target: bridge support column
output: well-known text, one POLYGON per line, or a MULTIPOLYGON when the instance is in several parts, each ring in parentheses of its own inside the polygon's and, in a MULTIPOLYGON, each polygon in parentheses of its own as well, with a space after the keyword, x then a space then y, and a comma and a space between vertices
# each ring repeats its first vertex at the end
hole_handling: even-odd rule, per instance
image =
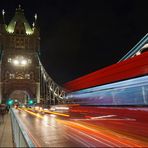
POLYGON ((36 84, 36 95, 37 103, 40 103, 40 83, 38 81, 36 84))

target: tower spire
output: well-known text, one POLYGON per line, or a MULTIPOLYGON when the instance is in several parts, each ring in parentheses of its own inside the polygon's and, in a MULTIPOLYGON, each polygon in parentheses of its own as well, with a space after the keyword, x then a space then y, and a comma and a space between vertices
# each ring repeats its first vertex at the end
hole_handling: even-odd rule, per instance
POLYGON ((33 26, 33 30, 36 26, 37 17, 37 13, 35 13, 34 17, 34 21, 32 25, 33 26))
POLYGON ((3 8, 2 12, 3 20, 4 26, 5 24, 5 12, 3 8))
POLYGON ((19 3, 19 9, 21 9, 21 5, 19 3))
POLYGON ((25 10, 23 9, 22 9, 20 4, 19 4, 17 9, 16 7, 16 11, 23 12, 25 10))
POLYGON ((35 13, 35 17, 34 15, 35 18, 35 22, 37 19, 37 13, 35 13))

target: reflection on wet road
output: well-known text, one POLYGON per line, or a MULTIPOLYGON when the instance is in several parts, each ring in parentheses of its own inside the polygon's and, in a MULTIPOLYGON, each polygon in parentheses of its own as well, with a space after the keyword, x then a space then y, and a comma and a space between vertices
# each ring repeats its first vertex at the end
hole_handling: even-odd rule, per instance
POLYGON ((148 132, 147 123, 141 123, 135 121, 137 120, 130 118, 122 118, 115 115, 103 115, 95 117, 91 117, 87 118, 83 117, 80 118, 80 113, 75 114, 75 117, 69 116, 61 116, 57 114, 41 114, 33 112, 31 109, 18 109, 20 110, 15 110, 15 112, 26 128, 29 135, 37 147, 148 147, 148 132), (136 133, 141 132, 138 134, 136 133))

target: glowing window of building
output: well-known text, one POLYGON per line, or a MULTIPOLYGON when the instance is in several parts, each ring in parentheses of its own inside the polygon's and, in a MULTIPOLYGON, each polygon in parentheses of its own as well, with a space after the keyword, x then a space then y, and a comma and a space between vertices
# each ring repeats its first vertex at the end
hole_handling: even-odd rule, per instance
POLYGON ((9 74, 9 79, 14 79, 15 77, 15 75, 13 74, 9 74))
POLYGON ((24 77, 20 75, 16 76, 16 79, 24 79, 24 77))
POLYGON ((17 57, 10 59, 9 57, 8 62, 9 62, 13 64, 15 66, 25 67, 26 66, 29 64, 31 64, 31 60, 23 56, 15 56, 17 57))
POLYGON ((25 78, 28 79, 30 79, 30 74, 25 74, 25 78))
POLYGON ((11 63, 12 59, 10 58, 8 58, 8 62, 11 63))
POLYGON ((16 75, 16 79, 24 79, 24 74, 22 73, 17 73, 16 75))

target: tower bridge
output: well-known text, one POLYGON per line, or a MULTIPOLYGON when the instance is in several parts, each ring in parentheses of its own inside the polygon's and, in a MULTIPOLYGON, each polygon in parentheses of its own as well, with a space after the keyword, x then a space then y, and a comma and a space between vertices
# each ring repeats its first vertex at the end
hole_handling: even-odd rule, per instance
POLYGON ((24 10, 19 6, 16 11, 14 16, 7 25, 5 21, 5 10, 2 11, 3 17, 3 24, 0 24, 0 147, 85 147, 148 147, 148 130, 147 126, 148 120, 148 75, 148 54, 147 50, 148 40, 148 33, 118 62, 112 65, 66 83, 63 87, 59 86, 50 76, 45 69, 41 62, 39 54, 40 46, 40 33, 37 24, 37 15, 35 15, 35 19, 33 25, 30 25, 24 14, 24 10), (26 107, 20 107, 16 108, 12 106, 10 109, 10 114, 5 115, 3 121, 1 111, 4 107, 3 104, 10 98, 25 103, 30 101, 32 104, 32 98, 35 100, 38 106, 26 107), (9 116, 12 118, 10 122, 9 116), (11 139, 11 145, 9 145, 11 139))
POLYGON ((30 25, 26 18, 24 14, 24 11, 19 4, 19 7, 17 8, 14 16, 8 24, 5 23, 5 14, 4 10, 2 11, 3 17, 3 24, 0 25, 0 48, 1 54, 0 69, 0 102, 5 103, 8 98, 18 99, 22 98, 22 102, 26 102, 30 99, 35 98, 37 103, 48 104, 53 104, 62 103, 64 99, 65 95, 65 90, 56 83, 54 81, 46 71, 43 66, 40 60, 39 54, 40 46, 40 33, 38 27, 36 23, 37 19, 37 15, 35 15, 35 19, 33 25, 30 25))

